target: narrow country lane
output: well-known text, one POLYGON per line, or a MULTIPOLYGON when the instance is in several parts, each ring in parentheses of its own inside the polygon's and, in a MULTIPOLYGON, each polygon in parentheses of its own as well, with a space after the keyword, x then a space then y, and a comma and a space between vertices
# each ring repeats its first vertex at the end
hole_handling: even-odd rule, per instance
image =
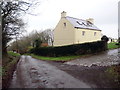
POLYGON ((83 82, 75 78, 67 73, 48 63, 44 61, 35 59, 30 56, 25 56, 23 55, 18 63, 16 71, 14 73, 13 78, 11 83, 10 88, 90 88, 90 86, 83 82))

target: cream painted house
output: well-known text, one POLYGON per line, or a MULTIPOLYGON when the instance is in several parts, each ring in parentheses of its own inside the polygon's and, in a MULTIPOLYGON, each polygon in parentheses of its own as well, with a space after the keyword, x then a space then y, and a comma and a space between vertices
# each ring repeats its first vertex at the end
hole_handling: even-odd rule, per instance
POLYGON ((86 20, 79 19, 67 16, 66 17, 66 13, 64 10, 61 14, 61 18, 54 30, 54 40, 53 45, 56 46, 61 46, 73 44, 83 43, 87 42, 91 42, 101 40, 101 30, 97 28, 94 24, 94 20, 91 18, 90 18, 86 20))

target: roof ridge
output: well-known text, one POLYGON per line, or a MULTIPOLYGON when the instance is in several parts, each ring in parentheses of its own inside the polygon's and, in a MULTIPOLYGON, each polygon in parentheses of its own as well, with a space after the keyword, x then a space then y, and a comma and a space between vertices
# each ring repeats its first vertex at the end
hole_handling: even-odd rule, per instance
POLYGON ((76 18, 69 16, 65 16, 67 17, 75 19, 77 19, 85 21, 87 20, 76 18))

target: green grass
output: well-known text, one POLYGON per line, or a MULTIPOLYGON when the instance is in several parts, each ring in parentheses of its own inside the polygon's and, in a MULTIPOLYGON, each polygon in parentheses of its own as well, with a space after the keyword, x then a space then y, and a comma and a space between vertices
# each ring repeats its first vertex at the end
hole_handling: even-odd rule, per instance
POLYGON ((19 53, 15 53, 11 51, 8 51, 8 54, 14 56, 20 56, 20 54, 19 53))
POLYGON ((14 59, 10 62, 4 67, 2 67, 2 75, 4 75, 8 72, 9 72, 12 67, 15 67, 13 66, 17 63, 18 59, 17 61, 18 58, 12 58, 14 59), (7 72, 6 73, 6 71, 7 71, 7 72))
MULTIPOLYGON (((50 57, 40 56, 32 54, 28 54, 30 55, 34 58, 38 59, 43 60, 56 61, 67 61, 81 57, 79 56, 67 56, 55 57, 50 57)), ((81 54, 81 56, 82 56, 82 55, 81 54)))
POLYGON ((120 46, 116 45, 115 46, 116 42, 113 42, 108 44, 108 49, 111 49, 120 48, 120 46))
MULTIPOLYGON (((17 62, 20 56, 20 54, 19 53, 15 53, 11 51, 8 51, 8 56, 4 59, 2 69, 2 75, 5 75, 7 70, 9 73, 9 69, 14 66, 17 62)), ((0 69, 1 69, 1 68, 0 67, 0 69)))

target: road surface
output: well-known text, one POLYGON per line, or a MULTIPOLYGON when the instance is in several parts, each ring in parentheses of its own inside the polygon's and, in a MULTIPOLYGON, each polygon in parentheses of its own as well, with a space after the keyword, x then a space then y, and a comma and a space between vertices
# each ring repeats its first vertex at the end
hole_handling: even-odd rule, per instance
POLYGON ((96 87, 101 88, 108 87, 106 88, 114 87, 118 87, 118 84, 113 85, 115 82, 109 78, 109 72, 107 76, 106 72, 107 68, 108 68, 112 65, 115 65, 120 63, 120 47, 119 49, 109 50, 105 52, 103 52, 99 54, 87 57, 81 58, 63 63, 59 62, 48 61, 44 61, 35 59, 30 56, 25 56, 23 55, 18 63, 16 71, 14 73, 13 78, 11 83, 10 88, 98 88, 96 87))
POLYGON ((90 86, 83 82, 77 79, 65 72, 50 64, 44 61, 35 59, 30 56, 25 56, 23 55, 18 63, 16 71, 14 73, 13 78, 11 83, 10 88, 90 88, 90 86))
POLYGON ((119 49, 115 49, 106 51, 92 56, 86 57, 81 58, 66 62, 63 64, 75 65, 82 66, 86 66, 91 67, 92 65, 103 66, 107 66, 116 65, 120 63, 120 47, 119 49))

